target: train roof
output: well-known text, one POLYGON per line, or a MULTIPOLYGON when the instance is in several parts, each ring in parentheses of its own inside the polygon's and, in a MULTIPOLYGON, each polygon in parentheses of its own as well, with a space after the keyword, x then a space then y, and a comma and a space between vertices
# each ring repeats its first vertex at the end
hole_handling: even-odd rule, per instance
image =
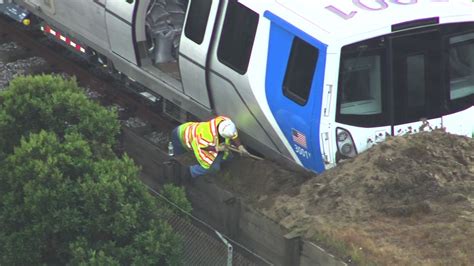
POLYGON ((363 39, 378 35, 390 33, 393 25, 405 22, 429 18, 439 18, 439 23, 444 23, 464 21, 474 21, 474 5, 471 0, 380 0, 376 1, 352 0, 262 0, 258 1, 240 0, 250 7, 254 6, 262 12, 269 12, 281 18, 306 32, 311 33, 323 42, 340 41, 349 39, 363 39))

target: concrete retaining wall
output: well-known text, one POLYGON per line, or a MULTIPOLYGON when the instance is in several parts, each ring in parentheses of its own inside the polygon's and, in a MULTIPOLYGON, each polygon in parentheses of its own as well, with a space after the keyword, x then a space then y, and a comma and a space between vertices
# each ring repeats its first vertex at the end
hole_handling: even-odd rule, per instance
MULTIPOLYGON (((276 265, 345 265, 345 264, 316 245, 290 233, 275 222, 271 220, 242 202, 238 197, 203 178, 193 186, 187 187, 188 198, 192 203, 194 215, 212 226, 220 232, 276 265)), ((173 171, 165 164, 168 159, 167 154, 160 150, 150 142, 140 137, 137 133, 130 129, 123 128, 123 143, 125 151, 142 167, 142 180, 155 189, 161 184, 168 182, 178 183, 177 177, 171 177, 173 171)))
POLYGON ((318 265, 331 266, 348 265, 344 263, 339 259, 335 257, 327 252, 322 248, 311 242, 303 240, 302 245, 300 256, 300 266, 309 266, 318 265))

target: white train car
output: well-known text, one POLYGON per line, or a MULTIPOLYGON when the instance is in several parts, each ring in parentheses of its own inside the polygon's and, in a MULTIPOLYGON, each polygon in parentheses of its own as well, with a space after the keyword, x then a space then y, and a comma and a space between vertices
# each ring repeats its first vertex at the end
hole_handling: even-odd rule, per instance
POLYGON ((178 107, 204 119, 217 114, 228 115, 238 124, 244 143, 268 156, 283 158, 316 172, 321 172, 345 158, 353 157, 389 136, 439 128, 461 135, 472 136, 474 131, 474 20, 473 3, 469 0, 324 0, 318 1, 298 0, 95 0, 3 0, 4 4, 17 5, 27 9, 44 21, 43 30, 58 40, 74 47, 78 52, 95 58, 128 78, 141 84, 148 89, 145 95, 161 96, 178 107))

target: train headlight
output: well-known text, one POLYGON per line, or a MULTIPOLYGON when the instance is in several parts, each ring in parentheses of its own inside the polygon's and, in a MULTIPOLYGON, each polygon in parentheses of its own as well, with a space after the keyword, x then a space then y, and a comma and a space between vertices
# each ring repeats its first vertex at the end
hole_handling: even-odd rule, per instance
POLYGON ((341 152, 343 155, 350 156, 351 153, 353 149, 352 150, 352 145, 351 145, 347 143, 345 144, 343 144, 341 148, 341 152))
POLYGON ((348 136, 347 132, 343 131, 340 131, 337 135, 337 140, 340 142, 344 142, 348 137, 348 136))
POLYGON ((353 140, 352 137, 348 131, 342 128, 336 128, 336 135, 338 151, 339 155, 341 156, 340 159, 355 157, 357 155, 357 151, 353 140))

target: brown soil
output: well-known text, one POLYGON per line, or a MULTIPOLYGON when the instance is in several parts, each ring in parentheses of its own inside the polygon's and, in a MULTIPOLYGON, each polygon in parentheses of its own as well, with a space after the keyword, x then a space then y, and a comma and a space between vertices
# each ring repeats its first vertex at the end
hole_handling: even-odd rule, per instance
POLYGON ((330 248, 347 260, 361 264, 372 263, 384 265, 473 265, 474 259, 474 139, 453 135, 440 131, 434 131, 390 138, 354 158, 320 175, 304 178, 290 171, 282 169, 269 162, 238 158, 224 168, 214 180, 235 192, 269 217, 292 231, 298 232, 306 238, 330 248), (340 248, 340 243, 345 243, 344 247, 340 248))

